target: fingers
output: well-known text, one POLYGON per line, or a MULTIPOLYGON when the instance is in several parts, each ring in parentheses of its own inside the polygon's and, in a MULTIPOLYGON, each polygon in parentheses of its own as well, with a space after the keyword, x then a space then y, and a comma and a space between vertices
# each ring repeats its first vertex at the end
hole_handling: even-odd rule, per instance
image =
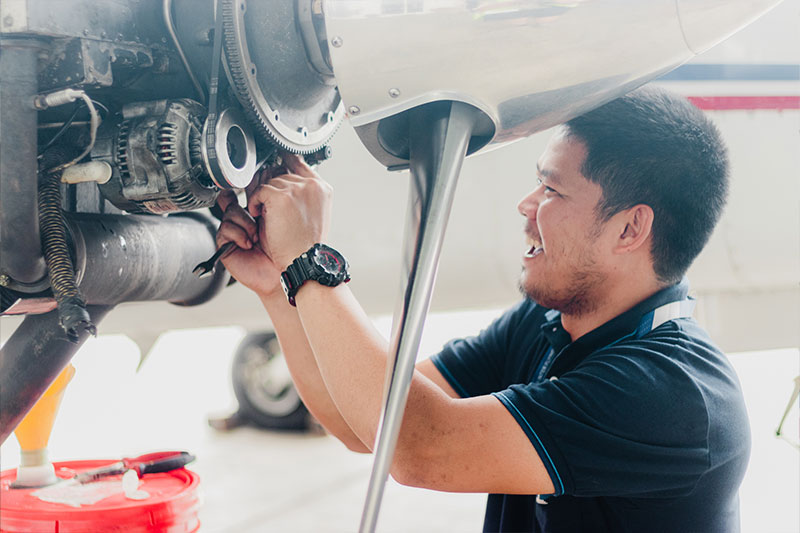
POLYGON ((238 204, 230 204, 225 212, 225 217, 222 219, 232 222, 237 225, 242 227, 250 239, 254 242, 258 240, 258 224, 254 218, 241 206, 238 204))
POLYGON ((257 173, 245 189, 246 196, 248 200, 253 191, 262 185, 267 183, 271 179, 273 171, 276 170, 269 167, 265 167, 257 173))
POLYGON ((225 212, 229 206, 233 203, 238 204, 238 200, 235 193, 231 190, 222 190, 217 198, 217 203, 222 211, 225 212))
POLYGON ((283 174, 283 175, 271 178, 268 184, 259 186, 249 194, 247 208, 250 215, 255 218, 261 216, 264 204, 272 205, 279 195, 284 195, 288 197, 303 198, 314 197, 319 193, 330 196, 333 190, 329 183, 323 180, 314 174, 312 178, 302 176, 298 174, 283 174))
POLYGON ((252 217, 256 218, 262 215, 263 205, 268 202, 268 199, 278 193, 289 193, 291 196, 291 190, 296 187, 302 187, 308 179, 295 175, 286 174, 279 177, 272 178, 268 184, 260 186, 252 192, 248 199, 247 211, 252 217))
POLYGON ((319 178, 319 177, 304 160, 301 155, 293 154, 285 154, 283 157, 283 163, 289 172, 307 178, 319 178))
POLYGON ((247 211, 251 217, 256 218, 261 216, 263 207, 262 206, 266 203, 267 199, 276 189, 274 185, 263 185, 253 191, 248 200, 247 211))
POLYGON ((224 220, 221 224, 217 231, 216 240, 217 246, 219 247, 228 242, 234 242, 240 249, 250 249, 253 245, 245 230, 240 226, 228 220, 224 220))

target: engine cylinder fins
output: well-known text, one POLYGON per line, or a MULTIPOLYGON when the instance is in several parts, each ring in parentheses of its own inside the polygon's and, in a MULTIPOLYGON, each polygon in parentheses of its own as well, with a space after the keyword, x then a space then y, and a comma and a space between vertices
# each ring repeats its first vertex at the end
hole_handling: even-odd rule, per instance
POLYGON ((135 103, 124 106, 121 117, 104 122, 98 133, 98 140, 92 154, 93 159, 105 161, 112 165, 112 177, 108 182, 99 186, 102 193, 115 206, 128 212, 158 214, 196 209, 213 206, 220 190, 208 173, 203 161, 201 135, 207 111, 200 103, 187 99, 177 99, 135 103))
POLYGON ((325 75, 312 66, 300 27, 295 21, 298 16, 294 0, 266 2, 239 0, 221 0, 223 4, 224 53, 231 85, 248 118, 256 126, 257 132, 268 141, 290 152, 306 154, 315 152, 328 143, 344 118, 344 108, 333 77, 325 75))
POLYGON ((244 188, 252 181, 257 167, 257 154, 255 141, 250 124, 237 108, 227 108, 220 113, 214 126, 215 131, 213 147, 207 144, 208 137, 207 132, 210 122, 206 119, 201 138, 201 147, 203 160, 206 170, 216 185, 221 188, 244 188))

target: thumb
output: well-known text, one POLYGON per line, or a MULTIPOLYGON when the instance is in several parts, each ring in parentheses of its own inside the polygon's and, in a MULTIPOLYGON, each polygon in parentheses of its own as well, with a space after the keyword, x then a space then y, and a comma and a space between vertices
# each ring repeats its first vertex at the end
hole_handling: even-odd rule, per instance
POLYGON ((295 154, 285 154, 283 157, 283 163, 289 172, 307 178, 319 178, 319 177, 304 160, 301 155, 295 154))

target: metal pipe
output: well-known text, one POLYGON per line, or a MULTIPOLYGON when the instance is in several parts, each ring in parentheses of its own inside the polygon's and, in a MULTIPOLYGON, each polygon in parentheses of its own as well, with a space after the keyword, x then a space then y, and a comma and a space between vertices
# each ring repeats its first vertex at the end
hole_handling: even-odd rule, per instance
POLYGON ((78 258, 76 265, 80 279, 79 288, 87 303, 107 305, 133 301, 154 301, 165 300, 182 305, 195 305, 208 300, 224 288, 229 278, 224 268, 218 268, 213 276, 199 278, 191 272, 193 267, 213 254, 216 249, 215 239, 216 225, 212 217, 199 213, 186 213, 167 217, 120 215, 67 214, 66 220, 78 258))
MULTIPOLYGON (((40 315, 28 315, 0 350, 0 443, 4 442, 61 371, 69 362, 88 336, 88 332, 81 329, 76 343, 70 342, 59 324, 58 314, 56 310, 40 315)), ((89 306, 88 311, 94 323, 99 322, 114 306, 89 306)))
POLYGON ((34 284, 46 277, 46 268, 40 245, 37 200, 37 112, 32 103, 38 91, 37 78, 37 60, 43 44, 34 39, 1 39, 0 44, 0 131, 0 275, 7 277, 5 285, 34 284))
POLYGON ((425 319, 429 308, 443 240, 460 170, 478 115, 473 107, 457 102, 438 102, 410 110, 409 124, 411 185, 405 237, 406 257, 404 268, 408 278, 401 290, 402 304, 394 316, 392 347, 387 365, 383 412, 374 450, 375 456, 359 532, 374 532, 386 482, 397 442, 425 319))

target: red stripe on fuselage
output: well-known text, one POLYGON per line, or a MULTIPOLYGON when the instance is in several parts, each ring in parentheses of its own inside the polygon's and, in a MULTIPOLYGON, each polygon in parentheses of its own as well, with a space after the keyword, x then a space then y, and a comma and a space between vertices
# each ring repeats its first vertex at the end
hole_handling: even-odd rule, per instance
POLYGON ((762 109, 777 110, 800 109, 800 96, 689 96, 688 99, 697 107, 704 110, 757 110, 762 109))

